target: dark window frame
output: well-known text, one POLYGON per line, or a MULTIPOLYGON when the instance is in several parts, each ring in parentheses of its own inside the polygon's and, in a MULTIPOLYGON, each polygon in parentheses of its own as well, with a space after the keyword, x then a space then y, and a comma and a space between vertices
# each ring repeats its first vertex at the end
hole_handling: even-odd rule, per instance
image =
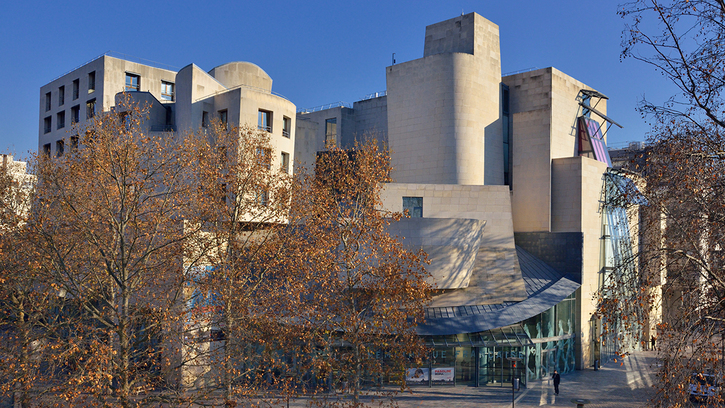
POLYGON ((126 72, 125 75, 125 79, 124 92, 139 92, 141 83, 141 76, 137 74, 126 72))
POLYGON ((59 112, 56 115, 56 123, 57 129, 61 129, 65 127, 65 112, 64 110, 59 112))
POLYGON ((88 100, 86 103, 86 119, 90 119, 96 116, 96 98, 95 98, 88 100))
POLYGON ((95 71, 93 71, 88 74, 88 92, 89 94, 95 92, 96 84, 96 78, 95 71))
POLYGON ((258 111, 258 130, 262 130, 272 134, 273 128, 272 124, 273 118, 273 112, 268 110, 260 109, 258 111))
POLYGON ((79 97, 79 79, 75 79, 72 83, 72 100, 76 101, 79 97))
POLYGON ((407 215, 412 218, 423 218, 423 197, 402 197, 403 201, 403 213, 407 215))
POLYGON ((167 101, 173 101, 174 99, 175 85, 173 82, 163 81, 162 79, 161 84, 161 99, 167 101))

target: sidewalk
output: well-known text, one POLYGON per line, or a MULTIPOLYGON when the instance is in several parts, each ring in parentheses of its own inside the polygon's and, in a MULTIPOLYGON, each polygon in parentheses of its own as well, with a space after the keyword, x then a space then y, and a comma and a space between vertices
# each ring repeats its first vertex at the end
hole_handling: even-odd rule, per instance
MULTIPOLYGON (((570 399, 588 399, 591 403, 584 406, 588 408, 601 407, 643 407, 651 395, 656 367, 655 351, 640 351, 634 353, 620 362, 610 362, 596 371, 590 369, 572 372, 561 376, 560 395, 554 395, 552 380, 547 380, 530 382, 527 388, 523 388, 515 394, 515 407, 563 406, 576 407, 570 399)), ((439 386, 431 388, 415 387, 412 392, 398 395, 396 399, 401 407, 459 408, 476 407, 492 407, 497 408, 512 407, 512 393, 510 388, 490 387, 455 387, 439 386)), ((305 406, 307 401, 301 399, 290 401, 290 406, 300 407, 305 406)))

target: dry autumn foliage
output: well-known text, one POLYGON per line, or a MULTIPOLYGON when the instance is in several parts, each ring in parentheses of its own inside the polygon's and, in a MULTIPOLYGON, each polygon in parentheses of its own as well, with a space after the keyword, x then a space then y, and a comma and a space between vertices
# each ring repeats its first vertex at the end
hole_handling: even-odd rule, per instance
MULTIPOLYGON (((316 371, 329 378, 326 387, 348 389, 353 399, 338 401, 344 405, 359 406, 364 381, 372 387, 384 379, 404 385, 403 376, 405 369, 420 362, 424 355, 423 344, 415 332, 415 326, 422 319, 430 288, 425 280, 425 253, 407 250, 398 239, 388 233, 387 226, 403 215, 381 210, 380 193, 384 183, 389 181, 390 164, 387 154, 380 152, 374 142, 359 143, 351 150, 332 148, 318 155, 314 175, 307 175, 293 196, 290 227, 308 241, 301 244, 295 268, 307 275, 304 280, 312 295, 302 299, 302 312, 296 320, 315 349, 307 352, 316 371)), ((330 403, 326 398, 320 403, 330 403)))
POLYGON ((145 400, 165 399, 178 375, 178 346, 168 330, 179 325, 183 278, 181 261, 186 238, 195 232, 183 227, 182 216, 188 205, 188 153, 184 145, 165 134, 150 135, 144 132, 145 111, 130 104, 123 112, 96 116, 83 131, 79 148, 74 148, 60 158, 39 157, 36 169, 38 181, 32 213, 28 223, 29 237, 27 244, 35 248, 39 267, 56 289, 67 310, 60 318, 74 320, 58 342, 57 369, 47 373, 53 381, 50 394, 73 404, 103 405, 113 401, 124 407, 133 406, 145 400))
MULTIPOLYGON (((385 228, 401 216, 380 210, 379 192, 389 173, 389 159, 372 145, 360 145, 351 153, 335 149, 318 161, 317 172, 295 179, 273 161, 267 132, 215 123, 195 134, 176 138, 173 134, 146 132, 146 111, 128 102, 115 112, 96 116, 80 133, 79 143, 60 157, 37 157, 33 169, 39 180, 32 196, 33 207, 20 222, 4 200, 1 223, 14 226, 0 234, 0 302, 1 306, 0 392, 23 405, 143 406, 148 404, 225 406, 278 401, 301 394, 325 396, 311 401, 358 405, 364 378, 376 381, 383 377, 400 381, 410 359, 419 359, 424 348, 413 330, 427 300, 423 254, 408 252, 385 228), (349 382, 353 399, 329 394, 342 382, 349 382)), ((5 173, 0 175, 2 200, 12 197, 5 173)))

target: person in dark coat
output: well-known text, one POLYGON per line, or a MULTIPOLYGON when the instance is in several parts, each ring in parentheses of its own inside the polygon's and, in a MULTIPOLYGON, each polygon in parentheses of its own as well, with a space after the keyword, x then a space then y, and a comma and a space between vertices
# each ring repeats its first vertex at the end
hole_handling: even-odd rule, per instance
POLYGON ((558 395, 559 393, 560 375, 557 370, 554 370, 552 377, 554 384, 555 394, 558 395))

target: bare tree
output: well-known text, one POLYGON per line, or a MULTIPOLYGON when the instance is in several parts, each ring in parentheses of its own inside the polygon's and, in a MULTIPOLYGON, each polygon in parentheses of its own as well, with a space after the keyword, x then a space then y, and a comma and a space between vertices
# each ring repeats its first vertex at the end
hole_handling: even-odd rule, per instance
MULTIPOLYGON (((639 275, 608 280, 605 290, 618 295, 600 302, 600 311, 612 321, 629 317, 634 327, 662 317, 657 321, 654 344, 665 364, 659 374, 658 394, 652 401, 655 406, 675 406, 686 402, 691 387, 698 388, 699 381, 692 377, 693 373, 713 373, 722 382, 724 373, 725 335, 723 300, 725 277, 722 260, 723 222, 725 218, 723 198, 725 107, 722 94, 725 83, 725 59, 723 39, 725 35, 725 3, 719 0, 662 1, 658 0, 639 0, 620 5, 619 14, 627 21, 623 42, 623 56, 637 59, 651 65, 677 87, 679 92, 664 103, 643 100, 640 111, 655 121, 640 167, 633 169, 645 176, 648 205, 640 214, 640 250, 628 262, 638 265, 639 275)), ((712 403, 723 403, 718 394, 708 400, 712 403)))

